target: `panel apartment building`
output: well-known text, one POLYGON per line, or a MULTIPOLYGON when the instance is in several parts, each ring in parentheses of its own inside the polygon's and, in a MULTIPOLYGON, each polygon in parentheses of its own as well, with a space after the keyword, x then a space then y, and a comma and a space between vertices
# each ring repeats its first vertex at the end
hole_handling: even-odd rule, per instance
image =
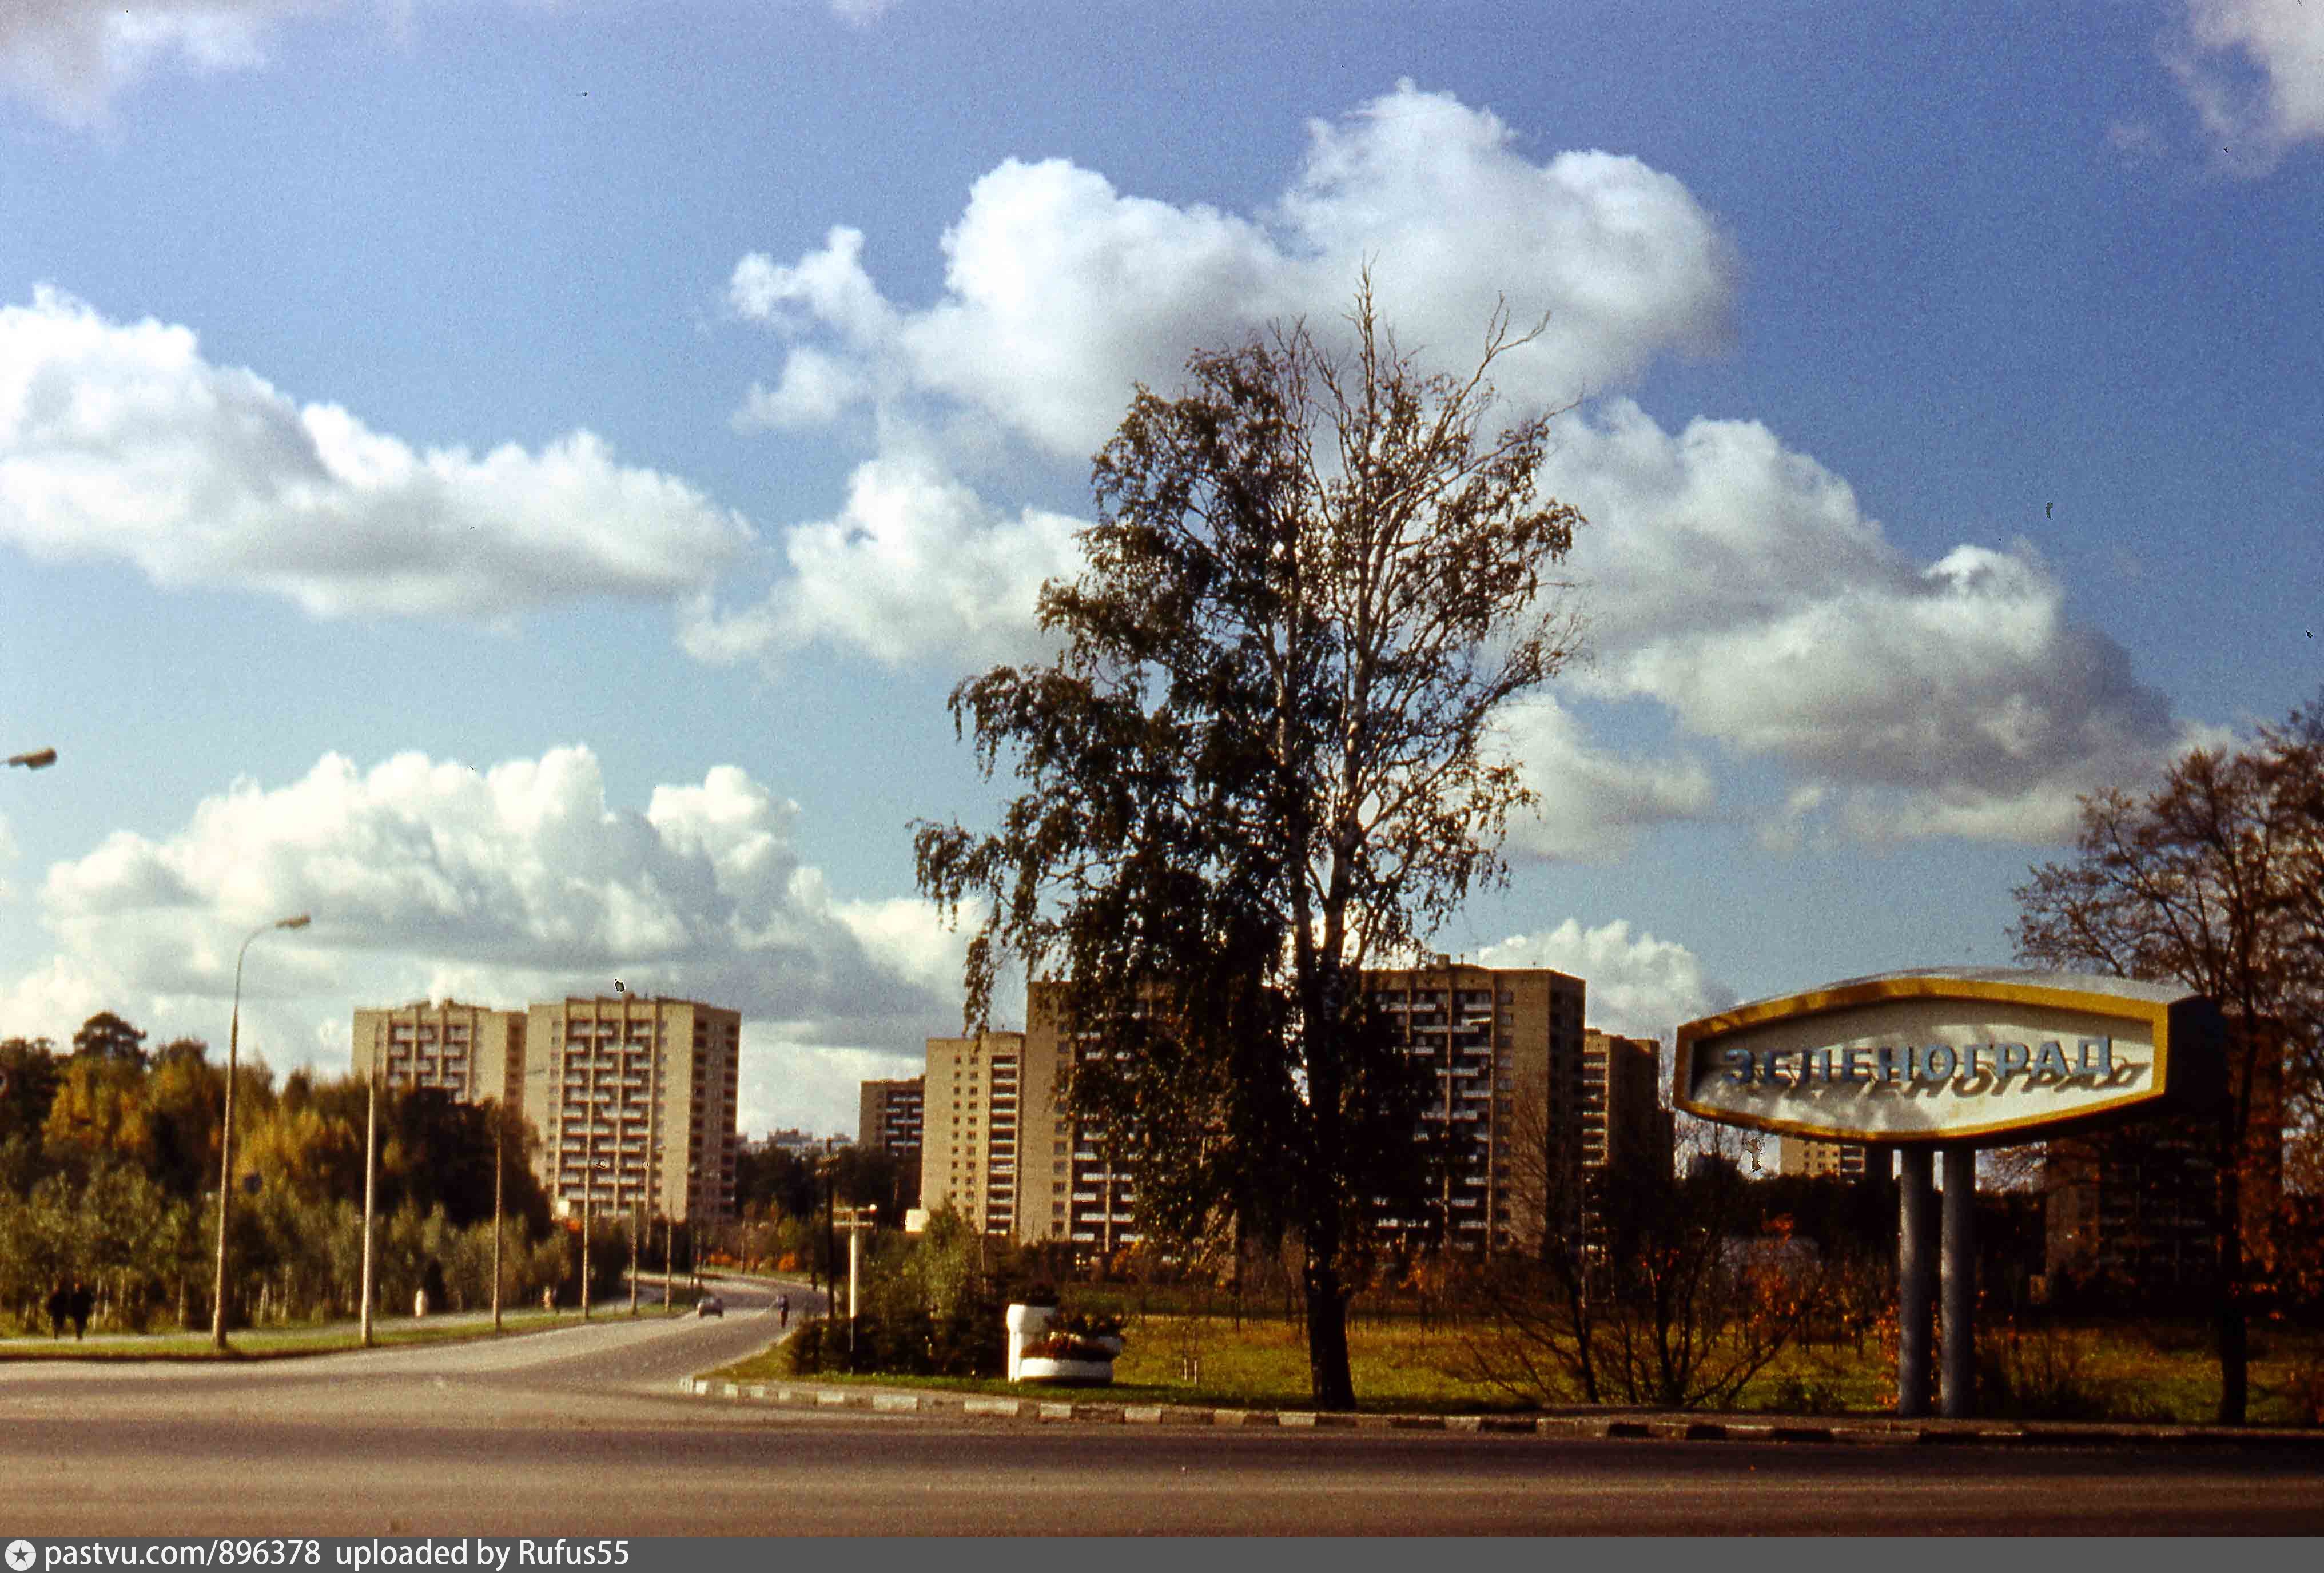
POLYGON ((420 1000, 401 1007, 357 1009, 354 1015, 352 1068, 358 1079, 378 1073, 387 1086, 401 1089, 438 1087, 460 1102, 512 1101, 512 1089, 521 1088, 524 1075, 527 1015, 521 1011, 497 1009, 456 1002, 420 1000))
POLYGON ((715 1224, 733 1218, 738 1151, 739 1012, 689 1000, 622 994, 533 1004, 529 1010, 525 1110, 543 1140, 540 1171, 559 1211, 577 1215, 584 1206, 617 1212, 641 1207, 649 1217, 715 1224))
MULTIPOLYGON (((1459 1134, 1439 1201, 1447 1237, 1464 1246, 1506 1247, 1537 1242, 1545 1225, 1545 1194, 1553 1164, 1601 1165, 1628 1141, 1668 1142, 1668 1116, 1658 1109, 1653 1044, 1584 1034, 1584 981, 1547 969, 1488 969, 1440 959, 1431 967, 1368 972, 1365 986, 1397 1027, 1408 1052, 1429 1063, 1437 1089, 1423 1116, 1426 1135, 1459 1134)), ((1055 989, 1035 986, 1027 1030, 927 1040, 921 1205, 931 1210, 948 1205, 982 1231, 1023 1241, 1065 1240, 1102 1252, 1139 1239, 1131 1181, 1108 1164, 1098 1133, 1062 1116, 1053 1101, 1068 1041, 1053 1007, 1055 989)))
POLYGON ((712 1223, 732 1218, 734 1204, 740 1014, 695 1001, 623 995, 532 1004, 524 1012, 429 1001, 355 1012, 353 1064, 358 1077, 378 1071, 391 1088, 439 1087, 462 1102, 496 1101, 520 1107, 542 1139, 535 1170, 560 1214, 578 1216, 586 1194, 595 1208, 620 1212, 641 1205, 650 1216, 712 1223))

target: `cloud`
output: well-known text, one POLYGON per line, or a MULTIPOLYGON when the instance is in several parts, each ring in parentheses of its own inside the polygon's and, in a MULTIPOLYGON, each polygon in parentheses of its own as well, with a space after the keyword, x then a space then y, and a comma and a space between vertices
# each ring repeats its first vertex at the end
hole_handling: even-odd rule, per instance
POLYGON ((318 616, 371 614, 503 617, 512 611, 590 596, 664 600, 699 590, 752 539, 747 524, 676 477, 619 464, 599 437, 579 430, 534 451, 507 444, 478 455, 460 447, 418 451, 332 404, 298 405, 252 371, 205 361, 192 330, 152 320, 121 325, 46 287, 26 306, 0 307, 0 538, 42 558, 105 558, 131 563, 163 586, 224 586, 276 593, 318 616))
POLYGON ((312 912, 313 927, 269 940, 263 963, 254 952, 244 1007, 269 1027, 257 1039, 304 1059, 319 1029, 335 1064, 355 1007, 452 996, 498 1006, 625 989, 701 998, 740 1010, 768 1058, 745 1061, 746 1119, 752 1127, 837 1118, 853 1103, 811 1110, 793 1101, 792 1081, 829 1082, 824 1052, 844 1050, 892 1063, 958 1020, 959 943, 921 902, 835 902, 799 845, 798 807, 733 766, 715 767, 697 783, 656 786, 643 812, 610 805, 595 755, 577 746, 478 769, 409 752, 368 768, 327 755, 300 780, 271 787, 245 780, 200 803, 184 827, 158 840, 120 831, 83 857, 52 866, 41 890, 42 913, 58 944, 48 962, 0 995, 0 1032, 63 1038, 94 1009, 109 1007, 145 1026, 217 1037, 241 942, 254 927, 290 912, 312 912))
POLYGON ((1728 242, 1679 181, 1633 159, 1588 151, 1532 161, 1498 117, 1406 82, 1337 124, 1314 122, 1301 169, 1277 201, 1254 216, 1131 196, 1067 160, 1006 161, 975 181, 961 216, 943 235, 945 287, 925 308, 890 302, 871 275, 862 230, 835 225, 819 246, 786 262, 755 253, 739 261, 727 284, 729 308, 788 341, 775 382, 754 382, 733 418, 737 429, 810 430, 868 408, 881 452, 856 472, 844 513, 792 530, 780 556, 789 570, 762 606, 724 612, 701 600, 688 623, 687 648, 705 659, 730 660, 825 639, 893 662, 932 652, 1021 651, 1042 578, 1078 567, 1065 517, 989 508, 953 472, 989 464, 1010 445, 1028 445, 1038 457, 1079 463, 1111 434, 1137 382, 1175 388, 1186 356, 1303 317, 1327 343, 1338 338, 1359 271, 1370 265, 1383 317, 1429 365, 1472 365, 1487 321, 1501 300, 1523 325, 1549 313, 1549 331, 1496 368, 1504 392, 1537 405, 1633 375, 1657 354, 1723 343, 1733 288, 1728 242))
POLYGON ((2202 122, 2209 143, 2220 148, 2219 159, 2228 169, 2246 175, 2264 174, 2296 144, 2324 139, 2324 12, 2295 0, 2189 0, 2184 31, 2166 40, 2162 56, 2202 122))
POLYGON ((1698 958, 1682 945, 1642 933, 1633 939, 1629 923, 1620 919, 1586 931, 1571 918, 1553 929, 1512 936, 1486 947, 1474 960, 1480 965, 1499 968, 1547 967, 1586 980, 1588 1026, 1626 1035, 1655 1036, 1670 1032, 1682 1023, 1729 1007, 1738 1000, 1734 989, 1704 976, 1698 958))
POLYGON ((749 419, 832 417, 842 397, 954 400, 1054 456, 1080 458, 1102 443, 1118 421, 1135 382, 1175 386, 1186 355, 1303 316, 1326 341, 1337 337, 1359 270, 1370 264, 1384 317, 1434 364, 1471 364, 1484 323, 1502 298, 1521 324, 1549 313, 1549 331, 1499 367, 1502 389, 1525 401, 1562 401, 1634 373, 1667 348, 1711 349, 1724 342, 1732 289, 1728 242, 1680 181, 1630 157, 1574 151, 1534 162, 1497 116, 1405 82, 1338 124, 1314 122, 1300 173, 1269 210, 1251 217, 1122 194, 1101 174, 1060 159, 1005 161, 976 181, 962 216, 943 236, 946 287, 936 303, 915 310, 887 301, 864 267, 862 232, 836 226, 821 248, 785 265, 755 253, 736 265, 728 293, 733 309, 798 340, 776 395, 753 394, 749 419))
POLYGON ((1029 507, 1009 518, 925 459, 890 455, 866 461, 853 472, 845 507, 835 520, 792 528, 781 549, 788 569, 762 603, 724 613, 706 596, 690 604, 681 623, 681 643, 696 658, 715 664, 772 656, 819 640, 854 648, 891 665, 930 656, 972 664, 1033 649, 1036 599, 1045 579, 1077 574, 1083 563, 1074 536, 1081 521, 1029 507))
MULTIPOLYGON (((2148 775, 2182 740, 2164 696, 2135 680, 2126 651, 2107 633, 2067 616, 2064 588, 2030 544, 1957 546, 1932 563, 1915 562, 1861 513, 1848 483, 1754 422, 1696 419, 1674 437, 1624 399, 1568 421, 1544 473, 1547 488, 1590 517, 1572 563, 1586 591, 1599 659, 1576 679, 1583 692, 1666 705, 1687 732, 1785 766, 1798 784, 1784 814, 1837 813, 1849 833, 1871 839, 1941 834, 2044 842, 2070 832, 2079 793, 2148 775)), ((1661 801, 1674 808, 1708 798, 1669 792, 1661 801)), ((1553 757, 1571 741, 1550 731, 1553 757)))
POLYGON ((1642 832, 1659 823, 1702 817, 1711 810, 1718 796, 1710 770, 1697 759, 1640 760, 1615 755, 1593 745, 1572 713, 1545 692, 1518 704, 1502 723, 1507 742, 1523 766, 1527 784, 1540 797, 1537 809, 1511 825, 1512 850, 1535 856, 1582 861, 1617 861, 1628 853, 1642 832))
POLYGON ((102 121, 111 97, 163 60, 174 57, 198 71, 241 69, 263 63, 265 38, 284 19, 335 8, 339 0, 149 0, 123 5, 116 0, 11 0, 0 9, 0 78, 64 123, 81 127, 102 121))

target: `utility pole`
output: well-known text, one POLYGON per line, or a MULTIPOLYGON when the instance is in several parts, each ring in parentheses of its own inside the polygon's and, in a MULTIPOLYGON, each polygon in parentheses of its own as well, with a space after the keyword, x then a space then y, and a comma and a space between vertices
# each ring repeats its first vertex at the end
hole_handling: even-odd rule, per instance
POLYGON ((503 1152, 504 1112, 502 1103, 496 1100, 490 1106, 494 1127, 495 1174, 494 1179, 493 1283, 492 1292, 493 1329, 496 1334, 503 1330, 503 1180, 504 1158, 503 1152))
POLYGON ((361 1283, 360 1339, 364 1348, 374 1344, 374 1231, 377 1161, 376 1120, 380 1053, 376 1047, 370 1074, 366 1079, 366 1143, 361 1283))

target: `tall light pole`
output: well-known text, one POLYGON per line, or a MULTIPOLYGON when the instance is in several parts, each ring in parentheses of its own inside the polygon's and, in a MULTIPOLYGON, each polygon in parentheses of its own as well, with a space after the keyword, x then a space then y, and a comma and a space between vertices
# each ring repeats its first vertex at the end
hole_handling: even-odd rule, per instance
POLYGON ((303 913, 255 929, 244 942, 238 952, 229 1042, 229 1058, 224 1112, 213 1325, 214 1347, 226 1349, 226 1302, 227 1289, 227 1232, 233 1182, 233 1135, 235 1081, 238 1065, 238 1007, 244 961, 250 944, 263 934, 275 929, 294 930, 309 924, 310 915, 303 913))
POLYGON ((362 1347, 370 1348, 374 1344, 374 1223, 375 1212, 377 1157, 376 1120, 379 1081, 383 1056, 375 1042, 374 1060, 366 1081, 365 1159, 362 1249, 360 1334, 362 1347))

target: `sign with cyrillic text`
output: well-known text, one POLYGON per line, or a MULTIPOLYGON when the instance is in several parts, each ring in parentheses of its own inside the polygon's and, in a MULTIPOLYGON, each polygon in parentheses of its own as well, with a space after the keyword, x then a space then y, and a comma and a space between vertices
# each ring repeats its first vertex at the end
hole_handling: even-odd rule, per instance
POLYGON ((1848 980, 1801 994, 1755 1002, 1679 1028, 1673 1103, 1699 1118, 1803 1137, 1853 1143, 2006 1145, 2197 1103, 2216 1089, 2224 1045, 2221 1019, 2211 1001, 2177 987, 2110 978, 1991 969, 1902 972, 1848 980))

